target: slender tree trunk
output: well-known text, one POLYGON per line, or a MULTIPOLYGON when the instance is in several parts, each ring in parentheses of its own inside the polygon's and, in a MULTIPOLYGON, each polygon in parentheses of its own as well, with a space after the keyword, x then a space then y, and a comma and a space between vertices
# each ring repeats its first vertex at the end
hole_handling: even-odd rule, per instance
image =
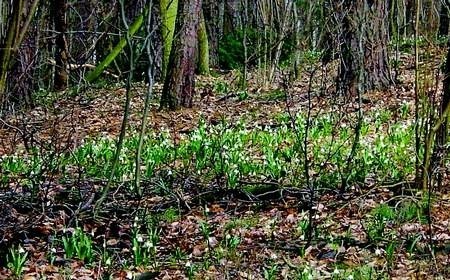
POLYGON ((175 28, 175 24, 177 16, 178 4, 178 0, 160 0, 160 9, 162 25, 163 54, 162 63, 162 78, 164 78, 167 72, 167 68, 172 47, 175 28))
POLYGON ((446 58, 445 69, 445 74, 443 82, 443 91, 441 104, 440 111, 440 116, 444 116, 443 122, 438 131, 436 136, 437 140, 436 147, 435 146, 436 152, 441 161, 445 158, 445 146, 447 143, 448 139, 450 118, 444 114, 450 103, 450 40, 447 41, 448 49, 446 58))
POLYGON ((224 0, 203 0, 203 11, 207 33, 208 35, 209 49, 210 67, 218 67, 219 60, 218 55, 218 48, 222 30, 221 22, 223 26, 223 13, 221 13, 221 9, 224 4, 224 0))
POLYGON ((23 7, 23 1, 16 0, 18 1, 12 1, 11 12, 5 17, 11 16, 10 20, 6 19, 6 38, 1 38, 0 47, 0 99, 2 105, 6 102, 6 95, 8 74, 11 65, 11 61, 14 54, 14 46, 19 30, 21 18, 21 14, 23 7))
POLYGON ((199 55, 198 60, 198 71, 200 74, 207 75, 210 73, 209 69, 210 65, 210 61, 209 44, 205 19, 202 11, 201 13, 200 21, 198 29, 199 52, 198 50, 199 55))
POLYGON ((8 74, 13 63, 13 59, 20 47, 24 39, 37 8, 39 0, 28 1, 20 0, 16 0, 9 3, 0 3, 0 28, 2 29, 0 37, 0 106, 4 104, 7 100, 6 92, 7 88, 8 74))
POLYGON ((68 71, 67 67, 68 63, 68 49, 66 37, 65 33, 67 32, 66 13, 66 0, 53 0, 52 4, 52 14, 54 23, 55 31, 57 32, 55 42, 55 66, 54 83, 54 87, 55 91, 63 91, 67 88, 68 80, 68 71))
POLYGON ((449 21, 450 23, 449 16, 449 12, 450 0, 445 0, 441 3, 440 12, 439 28, 438 35, 441 36, 448 36, 449 30, 449 21))
POLYGON ((414 30, 414 21, 413 23, 414 15, 414 4, 415 0, 404 0, 406 1, 405 6, 405 16, 404 33, 404 37, 407 37, 412 35, 414 30))
POLYGON ((180 0, 178 4, 178 14, 176 22, 175 35, 170 55, 167 72, 163 88, 161 100, 161 107, 174 110, 180 107, 192 107, 193 103, 194 87, 195 85, 194 78, 196 62, 196 56, 198 45, 198 29, 200 18, 201 4, 201 0, 180 0))

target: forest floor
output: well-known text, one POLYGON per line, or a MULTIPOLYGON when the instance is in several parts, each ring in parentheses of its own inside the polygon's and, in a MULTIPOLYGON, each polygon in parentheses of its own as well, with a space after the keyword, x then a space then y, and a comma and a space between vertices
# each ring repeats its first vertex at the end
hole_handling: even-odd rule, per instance
MULTIPOLYGON (((96 218, 92 212, 93 205, 105 183, 104 179, 94 178, 64 181, 59 175, 41 172, 47 176, 41 183, 35 200, 18 178, 8 181, 8 187, 0 189, 0 279, 12 279, 14 270, 6 264, 14 262, 13 256, 25 256, 22 279, 155 279, 439 279, 450 279, 450 183, 445 175, 442 189, 431 194, 413 188, 409 177, 402 181, 370 180, 350 186, 343 192, 329 189, 320 193, 314 204, 312 221, 308 215, 308 196, 303 195, 307 189, 263 192, 253 195, 220 187, 220 180, 206 185, 196 174, 178 174, 168 192, 155 191, 156 181, 144 182, 149 189, 139 198, 126 189, 127 182, 116 185, 96 218), (413 208, 411 218, 401 221, 396 219, 403 204, 413 208), (306 221, 312 222, 313 236, 309 241, 306 221), (68 256, 69 242, 73 242, 73 257, 68 256), (425 215, 426 206, 431 200, 430 215, 425 215), (72 189, 82 194, 77 198, 72 197, 72 189)), ((44 153, 55 155, 70 152, 92 139, 103 137, 115 139, 119 133, 125 92, 122 88, 92 89, 80 95, 41 95, 40 107, 0 120, 0 154, 3 159, 14 153, 19 157, 28 155, 30 148, 37 147, 44 153)), ((173 112, 159 111, 156 99, 152 102, 148 128, 156 133, 168 131, 175 144, 197 129, 202 119, 210 127, 224 122, 231 125, 244 121, 247 129, 277 125, 276 118, 288 110, 301 111, 311 101, 317 111, 333 111, 336 105, 327 97, 319 95, 308 96, 309 77, 290 85, 288 99, 277 86, 264 88, 251 79, 247 91, 234 90, 236 78, 232 72, 225 77, 198 77, 199 94, 194 107, 173 112)), ((391 111, 391 119, 399 118, 399 109, 407 103, 413 108, 414 92, 412 70, 406 71, 400 76, 401 83, 384 92, 373 91, 364 95, 363 112, 391 111)), ((133 94, 129 132, 137 131, 142 113, 144 86, 136 85, 133 94)), ((353 112, 358 103, 350 100, 345 107, 353 112)))

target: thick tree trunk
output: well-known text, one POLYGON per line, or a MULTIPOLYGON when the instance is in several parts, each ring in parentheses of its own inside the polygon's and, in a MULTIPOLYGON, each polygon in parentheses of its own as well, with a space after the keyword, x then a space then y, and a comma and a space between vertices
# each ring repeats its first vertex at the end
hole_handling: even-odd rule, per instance
POLYGON ((66 0, 53 0, 52 4, 52 14, 54 23, 55 31, 57 32, 55 42, 55 63, 54 86, 54 91, 62 91, 67 88, 68 80, 68 72, 67 68, 68 62, 68 48, 65 33, 67 32, 66 13, 66 0))
POLYGON ((196 65, 196 56, 198 45, 198 29, 200 17, 201 5, 201 0, 180 0, 178 4, 178 14, 176 22, 175 35, 170 55, 167 72, 163 88, 161 100, 161 107, 173 110, 181 107, 192 107, 194 91, 194 77, 196 65))
POLYGON ((359 88, 365 91, 375 89, 382 89, 386 88, 392 84, 388 60, 388 45, 387 6, 386 1, 382 0, 368 1, 370 0, 346 0, 342 8, 345 14, 342 25, 342 53, 339 77, 338 78, 338 91, 341 93, 355 93, 358 83, 362 82, 359 88), (362 70, 362 81, 358 80, 358 75, 362 70))

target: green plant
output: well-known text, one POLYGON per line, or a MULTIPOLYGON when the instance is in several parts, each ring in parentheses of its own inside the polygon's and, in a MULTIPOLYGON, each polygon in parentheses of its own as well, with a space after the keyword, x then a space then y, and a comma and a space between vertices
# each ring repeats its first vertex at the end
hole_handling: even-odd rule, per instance
POLYGON ((413 201, 408 201, 401 203, 400 208, 397 210, 398 214, 398 220, 400 223, 411 222, 416 220, 420 221, 423 220, 422 215, 423 209, 421 209, 417 203, 413 201))
POLYGON ((180 247, 176 247, 174 251, 170 254, 170 259, 172 264, 179 263, 187 259, 187 254, 185 252, 184 253, 180 247))
MULTIPOLYGON (((219 43, 219 48, 218 52, 219 56, 219 63, 222 69, 239 69, 244 66, 243 62, 245 61, 244 52, 244 47, 242 43, 243 42, 244 30, 240 29, 233 32, 228 33, 223 36, 219 43)), ((255 43, 260 35, 258 30, 251 28, 247 28, 245 33, 248 39, 247 43, 248 53, 252 53, 256 52, 256 47, 255 43)), ((256 62, 252 61, 251 66, 256 62)))
POLYGON ((408 252, 411 255, 415 252, 417 248, 417 244, 422 238, 422 236, 421 235, 416 233, 417 234, 409 234, 406 236, 405 245, 408 252))
POLYGON ((392 208, 385 204, 381 204, 374 208, 371 212, 366 220, 365 228, 369 241, 376 243, 384 238, 384 233, 386 226, 388 222, 394 220, 395 214, 392 208))
POLYGON ((103 241, 103 245, 101 250, 100 251, 101 261, 102 265, 108 268, 112 265, 112 262, 113 258, 111 254, 108 250, 107 248, 107 244, 106 239, 103 241))
POLYGON ((276 89, 274 90, 273 90, 261 95, 259 98, 260 99, 266 101, 283 101, 286 97, 286 92, 280 89, 276 89))
POLYGON ((313 274, 313 270, 310 268, 306 266, 304 267, 300 267, 297 272, 296 279, 301 280, 306 280, 315 279, 313 274))
POLYGON ((273 280, 277 279, 278 270, 278 266, 275 264, 273 264, 269 267, 264 269, 264 279, 269 280, 273 280))
POLYGON ((298 222, 296 230, 297 235, 302 239, 304 238, 304 234, 305 234, 309 226, 309 221, 306 217, 302 219, 298 221, 298 222))
POLYGON ((93 260, 94 256, 93 245, 92 240, 90 236, 83 232, 81 228, 75 228, 72 234, 68 236, 63 236, 62 239, 64 249, 66 258, 71 258, 75 256, 82 261, 89 263, 93 260))
POLYGON ((197 269, 197 267, 195 265, 188 261, 185 265, 185 273, 189 280, 194 279, 197 269))
POLYGON ((147 230, 147 235, 142 234, 139 229, 140 227, 138 223, 140 221, 136 215, 135 221, 132 228, 132 250, 134 262, 136 266, 144 265, 148 265, 152 260, 154 265, 157 265, 156 259, 156 255, 157 251, 156 247, 159 241, 161 231, 156 228, 152 227, 147 230))
POLYGON ((390 241, 386 247, 385 251, 386 253, 386 258, 388 269, 392 269, 392 266, 394 262, 395 254, 396 249, 397 245, 395 241, 390 241))
POLYGON ((160 216, 159 218, 163 221, 170 223, 171 223, 179 219, 180 217, 179 210, 173 207, 170 207, 164 211, 160 216))
POLYGON ((209 240, 208 242, 211 232, 211 230, 207 222, 201 220, 199 224, 201 233, 202 234, 207 243, 209 243, 209 240))
POLYGON ((243 91, 239 91, 237 92, 238 98, 239 101, 243 101, 247 99, 248 99, 249 95, 247 90, 241 90, 243 91))
POLYGON ((224 82, 226 81, 218 80, 214 85, 214 91, 218 93, 219 94, 225 94, 229 92, 229 88, 228 83, 224 82))
POLYGON ((23 271, 28 254, 20 245, 18 247, 14 247, 10 248, 9 253, 7 256, 7 267, 12 271, 15 276, 20 277, 23 271))
POLYGON ((404 102, 401 106, 399 110, 400 112, 400 116, 402 119, 406 119, 407 118, 410 111, 410 107, 408 103, 404 102))
POLYGON ((229 249, 234 251, 239 245, 241 241, 241 240, 238 236, 232 235, 227 234, 225 237, 224 242, 225 247, 229 249))
POLYGON ((231 220, 224 225, 224 230, 227 232, 231 231, 231 230, 236 228, 241 229, 246 229, 251 228, 257 225, 259 220, 258 219, 257 217, 245 217, 241 218, 235 218, 231 220))
POLYGON ((362 280, 381 279, 385 279, 382 274, 376 272, 374 268, 372 266, 368 265, 364 265, 355 269, 354 269, 353 273, 348 276, 347 279, 362 280))

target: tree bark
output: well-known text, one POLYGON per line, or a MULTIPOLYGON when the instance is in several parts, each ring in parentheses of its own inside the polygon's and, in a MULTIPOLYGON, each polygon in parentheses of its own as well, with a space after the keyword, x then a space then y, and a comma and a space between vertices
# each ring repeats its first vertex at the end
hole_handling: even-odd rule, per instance
POLYGON ((54 86, 54 91, 63 91, 67 88, 68 82, 68 71, 67 67, 68 63, 68 49, 66 37, 67 28, 66 17, 66 0, 52 0, 52 14, 55 30, 57 32, 55 42, 55 63, 54 86))
POLYGON ((218 53, 219 42, 221 35, 223 27, 223 13, 220 12, 221 8, 224 4, 224 0, 203 0, 203 11, 207 33, 208 35, 209 49, 210 65, 213 67, 218 67, 219 62, 218 53))
POLYGON ((385 89, 393 83, 390 72, 388 58, 388 48, 387 3, 383 0, 359 0, 355 1, 351 0, 345 0, 341 10, 344 14, 342 25, 342 48, 340 70, 338 80, 338 92, 345 94, 348 93, 352 94, 356 92, 356 88, 359 82, 358 75, 362 70, 362 85, 360 85, 363 92, 375 89, 385 89), (360 44, 362 44, 362 54, 360 51, 360 44))
POLYGON ((196 56, 198 45, 198 29, 200 17, 201 5, 201 0, 180 0, 178 4, 178 14, 176 22, 175 35, 169 59, 167 74, 165 80, 160 104, 162 108, 167 108, 174 110, 180 107, 192 107, 194 91, 194 77, 196 65, 196 56))
POLYGON ((204 12, 200 12, 201 15, 198 30, 198 39, 199 43, 198 50, 199 48, 198 55, 199 53, 198 62, 198 70, 199 74, 207 75, 211 74, 210 73, 209 69, 210 65, 209 44, 206 25, 205 20, 203 13, 204 12))
MULTIPOLYGON (((449 131, 449 116, 445 117, 444 113, 448 107, 450 103, 450 39, 447 44, 448 48, 446 59, 445 68, 445 74, 443 82, 443 91, 441 104, 440 111, 440 116, 444 116, 445 118, 437 134, 437 147, 443 150, 441 151, 445 151, 444 147, 447 143, 447 139, 449 131)), ((444 156, 441 158, 445 158, 444 156)))
POLYGON ((7 100, 8 102, 8 96, 6 95, 8 79, 8 75, 13 64, 13 59, 17 53, 24 39, 38 6, 39 0, 28 1, 18 0, 9 3, 0 3, 0 26, 4 32, 5 37, 4 38, 0 36, 0 105, 4 105, 7 100))
POLYGON ((171 50, 173 44, 173 40, 175 28, 175 24, 177 16, 178 4, 178 0, 160 0, 160 9, 162 25, 161 29, 162 33, 163 47, 162 70, 161 71, 163 80, 165 77, 167 72, 167 68, 169 61, 171 50))
MULTIPOLYGON (((1 38, 0 47, 0 100, 3 105, 6 101, 6 95, 7 85, 8 73, 10 69, 12 57, 13 57, 16 50, 14 48, 15 43, 20 26, 22 9, 23 9, 23 1, 13 1, 9 15, 6 15, 6 38, 1 38), (7 19, 8 16, 11 16, 10 20, 7 19)), ((3 14, 2 19, 3 21, 3 14)))
POLYGON ((441 3, 440 12, 439 28, 438 35, 441 36, 448 36, 449 30, 449 25, 450 21, 449 16, 449 12, 450 0, 445 0, 445 1, 441 3))

